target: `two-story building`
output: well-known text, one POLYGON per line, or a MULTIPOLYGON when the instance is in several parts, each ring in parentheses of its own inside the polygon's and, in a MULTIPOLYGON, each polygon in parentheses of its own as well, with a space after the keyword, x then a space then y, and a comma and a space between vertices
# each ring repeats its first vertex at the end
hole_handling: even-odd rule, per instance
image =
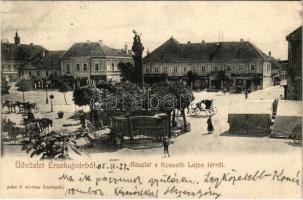
POLYGON ((302 100, 302 26, 301 26, 287 36, 286 39, 288 42, 288 70, 287 74, 288 74, 287 78, 286 99, 295 100, 302 100))
POLYGON ((19 66, 29 61, 34 57, 38 55, 43 51, 47 51, 48 50, 39 45, 29 44, 21 44, 20 41, 21 40, 17 32, 14 38, 15 42, 13 43, 5 42, 1 41, 1 74, 3 79, 5 79, 11 83, 15 83, 19 77, 19 66))
POLYGON ((123 50, 110 48, 101 41, 97 42, 86 42, 76 43, 71 46, 62 56, 61 63, 61 71, 63 78, 67 81, 71 83, 76 87, 87 85, 95 85, 103 81, 120 81, 120 71, 118 67, 118 63, 123 63, 132 62, 132 57, 128 54, 126 49, 123 50))
POLYGON ((180 43, 172 37, 162 45, 146 56, 143 60, 143 68, 144 78, 146 82, 156 82, 158 77, 162 74, 167 74, 169 82, 170 81, 178 80, 177 81, 188 79, 187 75, 190 70, 198 77, 194 85, 199 88, 220 89, 227 87, 230 89, 260 89, 270 87, 272 84, 271 69, 271 63, 269 57, 250 42, 241 40, 238 42, 217 42, 207 43, 203 41, 200 43, 193 43, 189 42, 185 44, 180 43))
POLYGON ((25 79, 29 79, 33 80, 35 84, 35 88, 46 88, 46 83, 49 88, 57 87, 55 83, 51 82, 53 77, 57 77, 61 76, 61 56, 63 55, 64 51, 42 51, 41 53, 33 58, 29 61, 23 64, 19 67, 19 73, 21 78, 25 79))

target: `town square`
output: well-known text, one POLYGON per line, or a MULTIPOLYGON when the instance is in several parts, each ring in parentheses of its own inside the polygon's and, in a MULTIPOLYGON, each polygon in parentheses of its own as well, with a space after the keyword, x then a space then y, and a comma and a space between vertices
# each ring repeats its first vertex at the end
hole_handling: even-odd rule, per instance
MULTIPOLYGON (((294 20, 272 32, 252 21, 259 31, 248 30, 243 21, 233 22, 246 28, 238 29, 240 35, 217 26, 213 29, 203 21, 211 30, 204 29, 198 30, 189 24, 184 25, 184 30, 176 28, 159 29, 157 33, 143 27, 156 27, 151 21, 150 15, 147 19, 140 19, 146 26, 122 26, 117 28, 99 29, 93 20, 86 24, 78 15, 75 19, 65 19, 61 22, 55 17, 46 16, 50 27, 60 25, 66 35, 58 40, 57 33, 43 32, 48 27, 47 22, 42 20, 41 29, 31 32, 19 20, 17 26, 12 23, 15 19, 7 13, 1 43, 1 87, 2 119, 1 140, 2 156, 15 156, 33 159, 68 160, 108 154, 114 156, 149 156, 168 159, 184 155, 195 155, 208 156, 212 155, 291 154, 299 157, 301 150, 302 131, 301 114, 302 88, 302 26, 297 13, 290 16, 294 20), (267 32, 272 35, 277 35, 274 40, 260 33, 267 32), (153 34, 162 34, 158 40, 153 34), (81 32, 83 26, 88 29, 81 32), (41 40, 46 35, 50 38, 41 40)), ((88 14, 94 7, 75 7, 88 14)), ((7 3, 6 10, 14 9, 7 3)), ((144 11, 132 10, 138 14, 144 11)), ((244 11, 238 15, 246 16, 244 11)), ((189 14, 184 19, 191 19, 189 14)), ((159 16, 162 11, 159 6, 159 16)), ((138 20, 131 18, 131 22, 138 20)))

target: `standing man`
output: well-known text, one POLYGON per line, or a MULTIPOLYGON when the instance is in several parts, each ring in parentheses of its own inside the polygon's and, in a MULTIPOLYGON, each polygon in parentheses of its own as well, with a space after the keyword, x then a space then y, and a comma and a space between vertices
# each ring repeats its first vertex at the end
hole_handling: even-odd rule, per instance
POLYGON ((212 116, 210 115, 207 121, 207 123, 208 127, 207 125, 208 134, 211 134, 214 130, 212 122, 212 116))
POLYGON ((245 94, 245 99, 249 98, 248 97, 248 91, 246 89, 245 94))
POLYGON ((165 158, 167 153, 168 157, 170 157, 168 147, 169 147, 169 143, 165 137, 164 136, 163 140, 164 154, 165 158))
POLYGON ((85 114, 86 113, 82 112, 80 114, 80 122, 82 126, 83 129, 85 129, 85 114))

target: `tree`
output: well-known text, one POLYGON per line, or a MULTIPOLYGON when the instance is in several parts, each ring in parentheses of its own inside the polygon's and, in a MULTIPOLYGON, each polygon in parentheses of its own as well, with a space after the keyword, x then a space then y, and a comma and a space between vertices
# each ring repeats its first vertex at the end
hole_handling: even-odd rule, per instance
POLYGON ((61 82, 60 85, 59 92, 63 93, 66 106, 67 104, 68 106, 67 102, 66 97, 66 94, 65 96, 66 92, 74 90, 70 87, 70 86, 63 82, 61 82))
POLYGON ((177 109, 180 110, 183 118, 184 126, 186 129, 187 125, 186 117, 185 113, 185 109, 189 107, 194 98, 192 91, 192 90, 183 84, 178 82, 175 83, 171 85, 172 91, 174 93, 177 98, 177 109))
POLYGON ((98 88, 89 86, 84 86, 74 90, 73 95, 73 100, 76 105, 80 106, 84 106, 88 105, 90 108, 90 118, 93 124, 95 125, 95 110, 93 105, 92 104, 92 100, 91 102, 93 95, 98 96, 102 95, 102 92, 98 88))
POLYGON ((197 80, 198 79, 198 75, 194 72, 192 72, 191 70, 187 72, 188 81, 188 85, 192 88, 192 83, 194 83, 196 79, 197 80))
POLYGON ((229 89, 231 84, 231 80, 227 75, 226 77, 226 72, 224 71, 220 71, 217 78, 219 79, 217 80, 221 80, 219 81, 225 83, 225 85, 228 91, 229 89))
POLYGON ((121 72, 120 76, 123 82, 124 81, 129 81, 133 83, 138 84, 141 82, 141 75, 142 77, 141 71, 143 70, 139 70, 138 67, 137 65, 137 67, 131 63, 127 62, 129 63, 120 63, 118 64, 118 68, 119 68, 121 72))
POLYGON ((254 82, 255 91, 257 88, 257 86, 261 84, 261 80, 263 80, 261 78, 255 75, 252 80, 253 84, 254 82))
POLYGON ((160 76, 160 81, 165 82, 169 81, 168 80, 168 74, 166 73, 161 73, 160 76))
POLYGON ((160 83, 152 87, 152 94, 157 96, 159 100, 160 98, 159 108, 156 112, 164 113, 170 116, 173 114, 172 121, 173 125, 175 122, 175 111, 176 109, 181 111, 182 117, 183 117, 184 127, 187 127, 185 112, 185 108, 188 108, 191 102, 194 98, 191 89, 181 83, 177 82, 172 84, 166 83, 160 83), (167 101, 167 95, 174 99, 167 101), (161 108, 166 108, 164 109, 161 108))
POLYGON ((54 95, 51 94, 50 96, 51 102, 51 112, 53 112, 53 103, 54 95))
POLYGON ((53 160, 71 160, 73 159, 69 156, 69 152, 70 148, 72 150, 79 155, 81 155, 79 146, 77 144, 75 140, 71 139, 69 134, 57 132, 53 131, 49 133, 44 135, 36 135, 29 139, 31 140, 25 142, 22 148, 22 150, 27 151, 25 152, 30 153, 30 157, 39 156, 41 160, 49 159, 53 160))
POLYGON ((3 79, 2 78, 1 85, 1 95, 8 94, 9 94, 10 85, 8 83, 8 81, 7 81, 3 79))
POLYGON ((33 89, 33 85, 32 81, 23 79, 21 80, 17 83, 17 90, 23 92, 23 104, 25 101, 25 95, 24 93, 33 89))

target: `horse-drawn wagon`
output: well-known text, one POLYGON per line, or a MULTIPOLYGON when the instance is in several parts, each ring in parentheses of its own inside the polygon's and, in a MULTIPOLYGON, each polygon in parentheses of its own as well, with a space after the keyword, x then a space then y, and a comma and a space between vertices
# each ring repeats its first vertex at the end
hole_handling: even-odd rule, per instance
POLYGON ((197 105, 193 106, 192 104, 189 111, 190 115, 195 116, 203 116, 207 117, 213 115, 215 115, 217 112, 217 108, 215 107, 212 99, 204 99, 206 100, 202 100, 195 104, 197 105))

